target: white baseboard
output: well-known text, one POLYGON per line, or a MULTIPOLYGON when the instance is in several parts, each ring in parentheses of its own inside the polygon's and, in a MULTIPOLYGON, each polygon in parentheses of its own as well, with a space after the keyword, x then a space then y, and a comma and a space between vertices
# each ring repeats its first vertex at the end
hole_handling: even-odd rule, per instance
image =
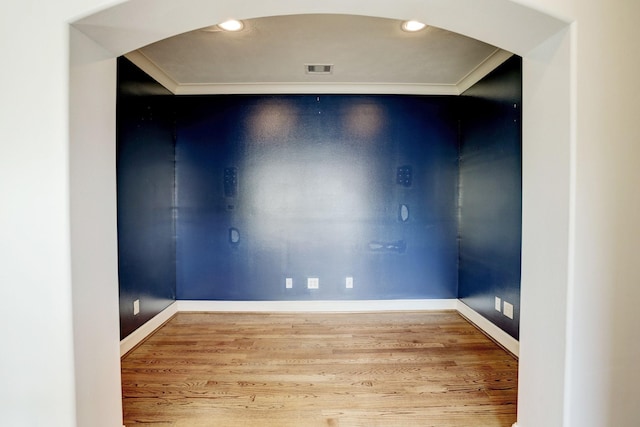
POLYGON ((466 305, 462 301, 458 300, 456 310, 473 323, 484 332, 517 357, 519 357, 519 341, 515 339, 498 327, 493 323, 466 305))
POLYGON ((172 316, 178 312, 178 305, 175 301, 165 309, 133 332, 131 334, 120 341, 120 355, 121 357, 145 339, 164 323, 172 317, 172 316))
POLYGON ((179 312, 199 311, 210 312, 356 312, 379 311, 411 311, 434 310, 455 310, 457 306, 457 299, 424 299, 420 300, 349 300, 331 301, 327 300, 319 301, 203 301, 183 300, 177 301, 179 312))
POLYGON ((456 310, 472 322, 487 334, 515 355, 519 357, 519 342, 482 316, 457 299, 423 299, 421 300, 378 300, 326 301, 204 301, 180 300, 175 302, 120 342, 120 351, 121 357, 132 349, 178 312, 335 312, 416 311, 456 310))

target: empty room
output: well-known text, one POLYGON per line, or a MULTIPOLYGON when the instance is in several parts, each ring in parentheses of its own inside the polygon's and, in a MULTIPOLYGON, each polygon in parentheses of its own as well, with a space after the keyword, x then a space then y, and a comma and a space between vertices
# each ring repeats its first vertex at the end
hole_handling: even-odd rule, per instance
POLYGON ((449 31, 399 20, 343 15, 294 15, 244 20, 232 31, 216 24, 141 48, 118 59, 117 140, 118 233, 124 424, 196 425, 252 423, 266 425, 398 425, 463 425, 510 426, 516 421, 518 336, 519 332, 522 180, 521 142, 522 58, 495 47, 449 31))
MULTIPOLYGON (((373 290, 353 265, 334 280, 322 271, 283 270, 278 280, 265 271, 259 286, 297 294, 292 300, 186 300, 129 295, 126 317, 139 310, 131 332, 120 342, 116 133, 118 58, 167 38, 214 26, 232 17, 246 22, 254 18, 312 14, 333 14, 419 21, 493 45, 522 57, 522 222, 520 300, 512 312, 519 326, 517 426, 636 426, 639 420, 638 319, 638 191, 637 67, 633 41, 638 39, 638 2, 626 0, 611 3, 592 0, 406 0, 385 1, 339 0, 313 1, 149 0, 61 0, 50 5, 10 0, 1 4, 5 37, 0 38, 7 65, 0 70, 5 84, 2 103, 3 155, 2 159, 3 205, 1 210, 4 296, 1 405, 4 423, 16 426, 123 426, 122 363, 121 351, 165 322, 159 316, 217 310, 242 315, 260 303, 263 315, 322 312, 342 315, 423 312, 460 298, 395 297, 391 299, 358 299, 355 293, 373 290)), ((420 245, 446 241, 421 232, 414 241, 399 233, 425 219, 425 208, 438 198, 413 206, 399 197, 427 189, 422 165, 426 154, 400 162, 415 147, 403 136, 396 163, 368 153, 378 166, 355 165, 354 174, 369 173, 378 202, 360 198, 332 219, 358 225, 362 234, 339 241, 327 235, 311 244, 359 242, 346 251, 352 260, 378 257, 388 275, 386 258, 409 259, 420 245), (396 183, 398 167, 412 166, 411 188, 396 183)), ((240 251, 260 252, 258 263, 271 254, 255 251, 257 241, 269 253, 275 240, 262 232, 275 224, 265 219, 264 200, 247 200, 247 180, 260 169, 234 160, 251 159, 258 139, 245 138, 246 156, 236 152, 223 167, 238 171, 236 205, 242 209, 259 206, 260 212, 240 211, 243 221, 224 227, 225 236, 211 237, 240 251)), ((315 361, 330 360, 335 368, 350 369, 326 355, 354 354, 354 365, 383 354, 390 343, 377 336, 376 317, 363 335, 339 322, 322 336, 350 337, 356 350, 315 338, 304 325, 290 323, 293 338, 301 338, 281 365, 278 375, 313 358, 299 353, 305 347, 318 349, 315 361)), ((268 92, 229 90, 230 84, 204 95, 301 96, 369 96, 434 96, 428 93, 402 90, 365 90, 361 82, 349 81, 350 91, 338 84, 324 92, 318 84, 268 92)), ((421 357, 438 347, 424 317, 401 330, 420 334, 408 340, 388 331, 393 343, 391 364, 402 354, 421 357)), ((234 338, 232 329, 218 329, 236 348, 218 347, 222 352, 261 347, 266 350, 226 358, 260 357, 283 361, 261 339, 275 340, 271 333, 234 338)), ((349 369, 348 397, 366 405, 383 384, 349 369)), ((421 379, 421 375, 398 375, 397 389, 386 389, 391 397, 434 391, 405 381, 421 379)), ((346 153, 354 144, 344 122, 330 144, 346 153)), ((304 233, 310 233, 325 218, 340 211, 323 206, 304 233)), ((159 83, 177 98, 190 94, 187 85, 177 91, 177 81, 164 80, 159 83)), ((319 370, 299 384, 316 384, 340 373, 319 370)), ((312 122, 305 143, 319 142, 325 124, 312 122)), ((305 59, 304 65, 332 65, 335 76, 341 61, 328 58, 305 59)), ((241 399, 258 398, 251 381, 235 379, 236 387, 245 386, 241 399)), ((377 53, 364 68, 374 74, 388 58, 377 53)), ((224 390, 231 382, 220 376, 204 386, 224 390)), ((297 157, 281 159, 287 167, 309 166, 297 157)), ((334 194, 345 174, 320 189, 334 194)), ((309 115, 298 104, 287 117, 304 117, 309 115)), ((397 109, 377 104, 387 119, 397 109)), ((459 266, 458 290, 463 292, 463 265, 459 266)), ((340 421, 335 410, 324 415, 333 423, 340 421)), ((194 273, 206 271, 205 253, 194 273)), ((345 398, 344 407, 367 413, 345 398)), ((496 300, 482 302, 497 315, 496 300)), ((296 209, 292 200, 276 199, 277 203, 296 209)), ((295 156, 318 155, 296 148, 295 156)), ((318 178, 308 199, 318 196, 318 178)), ((224 193, 224 186, 213 190, 212 199, 224 193)), ((434 361, 433 366, 453 366, 450 362, 434 361)), ((378 129, 399 135, 386 124, 378 129)), ((191 129, 180 128, 182 142, 191 129)), ((287 266, 287 259, 278 259, 276 266, 287 266)), ((161 339, 160 330, 147 343, 161 339)), ((469 305, 455 301, 458 311, 469 305)), ((313 165, 309 172, 323 172, 313 165)))

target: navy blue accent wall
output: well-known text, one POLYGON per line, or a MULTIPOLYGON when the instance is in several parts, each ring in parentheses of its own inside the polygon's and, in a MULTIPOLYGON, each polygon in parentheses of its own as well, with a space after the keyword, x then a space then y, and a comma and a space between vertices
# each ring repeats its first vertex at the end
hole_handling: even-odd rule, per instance
POLYGON ((175 299, 175 255, 174 200, 174 128, 173 97, 161 86, 124 58, 119 58, 118 63, 117 135, 117 200, 119 277, 121 338, 125 337, 165 308, 175 299), (140 300, 140 313, 134 317, 133 301, 140 300))
POLYGON ((124 58, 118 60, 117 175, 121 337, 125 337, 177 299, 228 300, 265 300, 458 298, 517 339, 520 307, 521 185, 521 61, 515 56, 460 97, 311 95, 271 96, 201 96, 175 97, 124 58), (514 321, 494 310, 495 295, 514 305, 514 321), (307 289, 308 277, 319 278, 319 289, 307 289), (133 316, 133 300, 140 299, 140 315, 133 316), (345 288, 345 277, 353 277, 353 289, 345 288), (293 288, 285 289, 285 278, 293 278, 293 288))
POLYGON ((515 338, 519 337, 521 260, 522 174, 521 149, 521 121, 522 89, 521 58, 514 56, 493 72, 463 94, 463 108, 461 124, 460 167, 460 193, 461 207, 460 216, 459 297, 463 302, 490 320, 515 338), (494 309, 495 296, 514 305, 514 320, 510 319, 494 309))
POLYGON ((214 96, 180 97, 176 98, 177 123, 176 158, 177 202, 177 299, 228 300, 392 299, 397 298, 457 298, 457 216, 458 136, 457 103, 454 98, 397 96, 214 96), (319 278, 319 289, 306 289, 308 277, 319 278), (353 277, 354 289, 345 289, 345 277, 353 277), (293 289, 285 289, 286 277, 293 278, 293 289))

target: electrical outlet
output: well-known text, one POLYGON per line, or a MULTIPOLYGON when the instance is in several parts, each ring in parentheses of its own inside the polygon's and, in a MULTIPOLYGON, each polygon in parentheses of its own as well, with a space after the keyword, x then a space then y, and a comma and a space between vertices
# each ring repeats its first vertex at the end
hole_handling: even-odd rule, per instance
POLYGON ((307 278, 307 285, 308 289, 319 289, 319 278, 313 278, 309 277, 311 278, 307 278))
POLYGON ((286 289, 291 289, 293 286, 293 279, 291 278, 286 278, 285 281, 285 285, 286 289))
POLYGON ((496 311, 501 312, 502 310, 501 303, 501 299, 499 297, 495 297, 495 302, 494 306, 496 311))
POLYGON ((138 299, 133 302, 133 313, 134 315, 138 315, 140 311, 140 303, 139 299, 138 299))
POLYGON ((505 301, 504 304, 504 308, 503 312, 505 316, 511 319, 513 319, 513 305, 505 301))
POLYGON ((353 277, 346 277, 345 282, 346 288, 348 289, 352 289, 353 287, 353 277))

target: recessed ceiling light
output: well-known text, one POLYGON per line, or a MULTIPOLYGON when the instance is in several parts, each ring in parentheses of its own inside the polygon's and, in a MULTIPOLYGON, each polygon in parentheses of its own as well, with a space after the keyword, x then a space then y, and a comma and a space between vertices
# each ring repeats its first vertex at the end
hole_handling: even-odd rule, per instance
POLYGON ((411 32, 416 32, 421 30, 425 28, 426 24, 423 23, 418 21, 412 20, 408 21, 404 21, 402 24, 402 28, 404 31, 411 32))
POLYGON ((244 28, 244 24, 240 21, 236 20, 228 20, 224 22, 217 25, 222 29, 226 31, 239 31, 243 29, 244 28))

